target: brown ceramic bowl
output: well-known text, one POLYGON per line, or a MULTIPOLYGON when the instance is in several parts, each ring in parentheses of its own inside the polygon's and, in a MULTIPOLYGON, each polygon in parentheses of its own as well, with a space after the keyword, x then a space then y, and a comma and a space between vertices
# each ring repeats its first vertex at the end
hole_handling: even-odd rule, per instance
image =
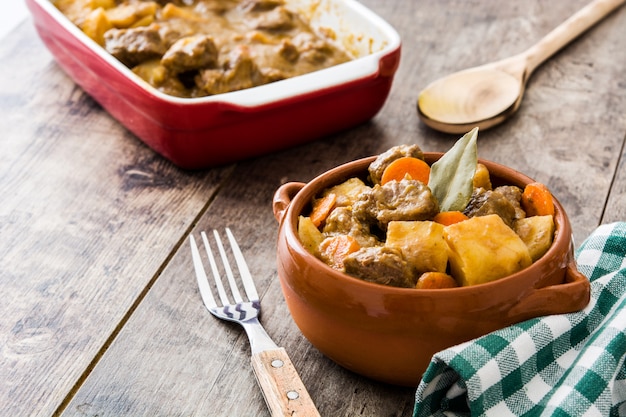
MULTIPOLYGON (((338 184, 351 177, 366 177, 368 165, 376 158, 372 157, 344 164, 317 177, 307 184, 289 182, 277 189, 273 204, 274 214, 280 224, 277 245, 277 267, 282 290, 293 319, 307 339, 324 354, 347 369, 382 382, 407 386, 416 386, 434 353, 520 321, 544 315, 568 313, 584 308, 590 299, 589 280, 577 270, 573 255, 571 226, 562 206, 555 200, 555 216, 556 230, 553 244, 544 256, 522 271, 486 284, 448 289, 422 290, 390 287, 363 281, 332 269, 309 253, 300 242, 297 233, 298 216, 310 209, 311 198, 327 187, 338 184)), ((504 184, 523 186, 534 180, 502 165, 480 160, 489 168, 494 186, 504 184)), ((432 163, 440 157, 440 153, 425 153, 426 162, 432 163)))

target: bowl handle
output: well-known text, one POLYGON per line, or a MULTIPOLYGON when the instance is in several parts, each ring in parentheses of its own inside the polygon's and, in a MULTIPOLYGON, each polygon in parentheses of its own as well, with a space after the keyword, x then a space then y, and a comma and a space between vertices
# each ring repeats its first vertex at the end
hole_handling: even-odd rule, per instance
POLYGON ((571 260, 567 266, 564 283, 553 285, 538 289, 533 290, 511 309, 508 315, 512 322, 517 322, 525 320, 529 318, 544 315, 562 314, 574 312, 582 309, 589 303, 590 297, 590 283, 587 277, 577 270, 575 261, 571 260))
POLYGON ((282 185, 277 190, 274 195, 273 202, 273 212, 275 217, 279 224, 282 223, 283 218, 292 200, 296 195, 306 184, 299 182, 290 182, 282 185))

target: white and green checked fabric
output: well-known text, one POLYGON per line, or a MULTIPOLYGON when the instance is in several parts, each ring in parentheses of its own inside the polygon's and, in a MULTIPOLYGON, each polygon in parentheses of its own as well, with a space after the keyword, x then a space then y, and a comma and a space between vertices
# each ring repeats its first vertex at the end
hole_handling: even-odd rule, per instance
POLYGON ((578 267, 591 281, 591 302, 584 310, 575 313, 542 317, 523 322, 440 352, 434 356, 417 390, 414 417, 433 416, 486 416, 495 417, 518 416, 626 416, 626 222, 600 226, 576 251, 578 267))

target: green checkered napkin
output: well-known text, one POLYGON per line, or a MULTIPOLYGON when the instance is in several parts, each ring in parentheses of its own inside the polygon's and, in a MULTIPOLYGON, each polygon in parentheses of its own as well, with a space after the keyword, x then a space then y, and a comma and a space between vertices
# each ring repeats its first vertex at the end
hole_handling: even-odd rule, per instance
POLYGON ((576 252, 578 267, 591 281, 591 302, 584 310, 575 313, 542 317, 517 324, 435 354, 417 390, 414 417, 431 416, 601 416, 626 416, 626 222, 600 226, 581 246, 576 252))

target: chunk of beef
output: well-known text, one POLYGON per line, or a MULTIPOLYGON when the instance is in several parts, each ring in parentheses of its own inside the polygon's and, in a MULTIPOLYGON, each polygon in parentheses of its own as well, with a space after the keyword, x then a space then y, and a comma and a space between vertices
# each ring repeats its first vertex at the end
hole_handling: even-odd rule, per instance
POLYGON ((518 220, 527 216, 521 205, 521 199, 523 190, 517 186, 507 185, 496 187, 495 191, 501 193, 513 206, 515 210, 514 220, 518 220))
POLYGON ((159 25, 158 29, 161 39, 166 48, 166 50, 170 48, 175 42, 184 37, 193 35, 193 30, 189 27, 185 27, 181 25, 174 27, 167 25, 159 25))
POLYGON ((280 0, 246 0, 241 3, 240 7, 244 10, 252 12, 259 12, 268 11, 280 6, 284 5, 284 1, 280 0))
POLYGON ((255 20, 254 27, 257 29, 272 31, 287 31, 295 27, 295 15, 285 7, 279 6, 265 12, 259 13, 255 20))
POLYGON ((419 146, 414 144, 410 145, 405 144, 396 146, 379 155, 374 162, 371 163, 368 169, 372 183, 376 184, 380 184, 383 173, 386 167, 393 161, 402 157, 414 157, 423 160, 424 158, 423 153, 419 146))
POLYGON ((428 186, 416 180, 404 179, 400 181, 391 181, 383 185, 377 184, 368 192, 364 193, 360 200, 353 205, 354 214, 365 222, 377 224, 382 230, 386 230, 387 223, 394 220, 403 221, 430 220, 439 212, 438 202, 428 186))
POLYGON ((414 287, 416 282, 415 278, 406 262, 402 257, 400 252, 395 249, 383 246, 370 247, 363 248, 346 256, 344 260, 345 273, 367 281, 385 285, 400 287, 414 287))
POLYGON ((261 71, 250 55, 248 48, 244 45, 240 45, 231 52, 227 61, 223 64, 226 69, 203 69, 195 79, 196 85, 205 92, 210 95, 217 94, 244 89, 264 84, 271 81, 270 77, 261 71))
POLYGON ((157 29, 153 27, 139 27, 127 29, 111 29, 104 33, 105 48, 108 52, 129 67, 133 67, 142 62, 162 56, 167 49, 157 29))
POLYGON ((511 227, 516 217, 516 213, 515 208, 511 202, 501 193, 494 190, 486 190, 482 188, 475 188, 469 202, 464 212, 469 217, 484 216, 492 214, 495 214, 501 217, 506 224, 511 227))
POLYGON ((369 225, 361 222, 356 219, 350 207, 337 207, 331 212, 327 218, 323 229, 323 233, 330 236, 342 234, 354 237, 361 247, 368 247, 377 245, 380 243, 376 237, 370 233, 369 225))
POLYGON ((178 73, 196 70, 202 68, 214 67, 217 63, 218 57, 218 50, 213 40, 213 38, 207 35, 197 35, 182 38, 177 41, 166 51, 161 60, 162 65, 174 72, 178 73))
POLYGON ((297 61, 300 55, 298 48, 291 42, 285 38, 278 47, 278 55, 287 61, 293 63, 297 61))
POLYGON ((317 38, 311 33, 302 32, 295 36, 292 41, 299 54, 299 58, 303 61, 305 61, 314 66, 322 65, 326 60, 334 56, 334 50, 332 46, 323 39, 317 38))

